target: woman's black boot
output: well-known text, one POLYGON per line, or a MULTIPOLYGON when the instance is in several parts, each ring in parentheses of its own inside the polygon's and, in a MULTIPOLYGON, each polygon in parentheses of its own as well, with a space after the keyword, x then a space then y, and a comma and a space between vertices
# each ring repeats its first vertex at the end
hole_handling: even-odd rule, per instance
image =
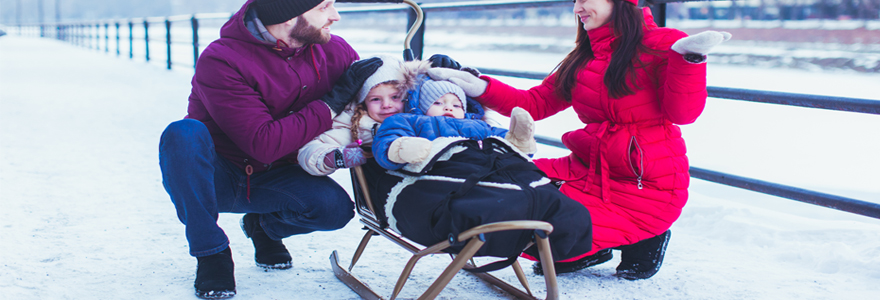
POLYGON ((671 233, 668 229, 667 231, 657 236, 629 245, 618 247, 621 251, 621 261, 617 268, 616 276, 629 280, 647 279, 656 274, 660 269, 671 233))
POLYGON ((255 261, 258 266, 268 269, 288 269, 292 267, 292 259, 290 253, 281 241, 273 240, 267 235, 261 226, 259 214, 248 213, 241 219, 241 226, 246 235, 251 238, 255 248, 255 261))
MULTIPOLYGON (((577 271, 596 265, 606 262, 612 258, 612 248, 601 250, 592 255, 584 257, 575 261, 569 262, 555 262, 554 264, 555 270, 557 274, 568 273, 577 271)), ((540 261, 533 264, 533 272, 537 275, 544 275, 543 267, 540 261)))

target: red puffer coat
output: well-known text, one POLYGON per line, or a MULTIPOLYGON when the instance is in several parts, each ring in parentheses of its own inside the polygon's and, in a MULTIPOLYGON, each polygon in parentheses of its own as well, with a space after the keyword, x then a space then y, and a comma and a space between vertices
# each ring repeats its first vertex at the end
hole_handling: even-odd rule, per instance
POLYGON ((706 65, 687 63, 680 54, 670 50, 672 44, 687 35, 679 30, 657 27, 649 10, 645 9, 646 28, 643 42, 646 46, 659 52, 659 56, 642 53, 640 58, 648 67, 636 69, 641 87, 635 94, 616 99, 610 99, 603 78, 610 59, 614 38, 608 25, 588 31, 595 57, 579 73, 570 104, 553 93, 555 74, 547 77, 541 85, 527 90, 518 90, 489 77, 483 76, 489 83, 486 92, 478 98, 481 103, 506 115, 516 106, 524 107, 536 119, 543 119, 571 106, 586 127, 563 134, 562 141, 572 152, 570 156, 553 159, 535 159, 535 163, 554 180, 565 181, 561 188, 563 193, 585 205, 592 215, 594 240, 591 254, 599 250, 629 244, 655 236, 667 230, 680 215, 688 196, 689 175, 685 144, 678 124, 693 123, 703 110, 707 96, 706 87, 706 65))

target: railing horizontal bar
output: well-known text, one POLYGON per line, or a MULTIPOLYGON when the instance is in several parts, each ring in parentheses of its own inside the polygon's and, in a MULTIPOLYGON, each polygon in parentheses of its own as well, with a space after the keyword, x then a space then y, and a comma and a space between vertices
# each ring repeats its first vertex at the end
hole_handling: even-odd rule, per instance
POLYGON ((147 21, 148 22, 153 23, 164 22, 166 18, 164 17, 147 17, 143 19, 147 21))
MULTIPOLYGON (((839 97, 766 91, 745 89, 741 89, 709 86, 707 90, 709 97, 765 103, 813 108, 817 108, 840 111, 874 114, 880 114, 880 100, 839 97)), ((488 69, 478 68, 482 73, 486 74, 530 79, 543 80, 548 74, 536 72, 524 72, 493 69, 488 69)))
MULTIPOLYGON (((874 218, 880 219, 880 204, 863 201, 784 185, 704 169, 695 167, 690 167, 690 176, 696 178, 753 191, 781 197, 802 202, 821 206, 874 218)), ((536 135, 535 138, 538 143, 561 148, 567 148, 559 139, 536 135)))
POLYGON ((194 16, 198 19, 228 19, 233 15, 230 13, 196 13, 194 16))
POLYGON ((567 149, 567 147, 563 144, 561 140, 557 138, 553 138, 537 135, 535 135, 536 142, 542 144, 548 145, 560 148, 567 149))
POLYGON ((573 5, 571 0, 507 0, 505 1, 472 1, 460 2, 432 3, 420 4, 423 11, 462 11, 466 10, 470 11, 486 9, 522 8, 537 7, 541 8, 554 7, 570 7, 573 5))
POLYGON ((685 2, 700 2, 721 1, 729 1, 727 0, 646 0, 646 2, 647 2, 655 4, 678 3, 685 2))
POLYGON ((412 8, 407 5, 391 4, 389 5, 362 6, 352 7, 338 7, 338 12, 343 13, 357 13, 380 12, 395 12, 399 11, 404 12, 412 8))
POLYGON ((487 68, 478 68, 479 71, 484 74, 513 77, 531 79, 542 80, 550 74, 535 72, 526 72, 506 70, 495 69, 487 68))
POLYGON ((872 114, 880 114, 880 100, 875 100, 803 94, 786 93, 767 91, 718 87, 706 87, 710 97, 749 101, 755 102, 776 104, 843 111, 856 112, 872 114))
POLYGON ((727 174, 695 167, 690 167, 690 173, 691 177, 740 188, 781 197, 802 202, 821 206, 857 214, 874 218, 880 219, 880 204, 838 196, 774 183, 750 178, 727 174))
POLYGON ((167 20, 172 22, 185 21, 189 21, 191 20, 193 16, 191 15, 174 15, 176 16, 171 16, 167 17, 167 20))

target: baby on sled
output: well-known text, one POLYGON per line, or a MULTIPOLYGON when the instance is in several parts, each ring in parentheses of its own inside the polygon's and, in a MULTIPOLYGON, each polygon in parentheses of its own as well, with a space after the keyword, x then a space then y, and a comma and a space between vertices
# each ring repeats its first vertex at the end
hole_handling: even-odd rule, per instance
MULTIPOLYGON (((420 244, 429 245, 455 237, 461 232, 479 225, 496 222, 518 220, 539 220, 551 223, 555 227, 550 238, 554 260, 566 259, 588 252, 591 246, 591 229, 589 212, 581 205, 562 194, 531 161, 530 155, 536 151, 534 136, 534 122, 528 113, 518 108, 513 111, 509 130, 491 126, 482 119, 484 113, 477 102, 467 99, 462 89, 451 82, 426 79, 410 92, 406 113, 396 114, 385 119, 374 136, 372 149, 376 162, 397 180, 382 180, 379 190, 389 191, 383 205, 379 206, 391 229, 420 244)), ((531 256, 537 256, 537 248, 524 249, 531 238, 531 232, 519 231, 506 231, 487 234, 485 244, 475 255, 505 257, 511 262, 524 251, 531 256)), ((458 251, 464 244, 459 243, 449 251, 458 251)))

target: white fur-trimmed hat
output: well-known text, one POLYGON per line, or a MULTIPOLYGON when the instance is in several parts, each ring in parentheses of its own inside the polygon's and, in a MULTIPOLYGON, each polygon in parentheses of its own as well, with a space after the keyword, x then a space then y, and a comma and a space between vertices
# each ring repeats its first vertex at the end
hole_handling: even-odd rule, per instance
POLYGON ((404 75, 401 70, 403 63, 402 59, 399 59, 394 56, 386 54, 380 54, 373 57, 379 57, 383 62, 382 66, 378 68, 374 74, 367 78, 357 95, 357 104, 364 102, 367 95, 371 89, 380 84, 392 81, 401 84, 405 80, 404 75))
POLYGON ((425 114, 431 106, 436 100, 445 95, 451 93, 457 96, 461 101, 463 110, 467 111, 466 102, 467 104, 466 96, 462 88, 452 82, 446 81, 442 81, 426 80, 421 86, 419 94, 419 109, 425 114))

